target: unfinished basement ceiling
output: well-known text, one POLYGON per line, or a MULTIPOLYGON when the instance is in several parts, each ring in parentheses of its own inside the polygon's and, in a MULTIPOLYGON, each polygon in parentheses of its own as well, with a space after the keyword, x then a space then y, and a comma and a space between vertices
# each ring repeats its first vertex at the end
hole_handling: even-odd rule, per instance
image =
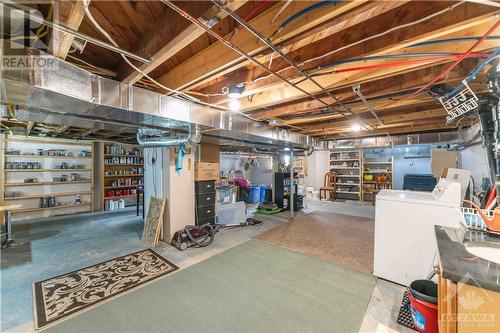
MULTIPOLYGON (((201 101, 225 108, 229 106, 228 88, 243 84, 244 90, 240 99, 241 111, 257 120, 270 121, 293 131, 323 140, 355 138, 451 130, 472 124, 474 119, 446 124, 446 111, 428 89, 413 95, 419 88, 424 87, 474 45, 473 53, 467 55, 463 61, 434 85, 443 84, 453 88, 472 72, 499 43, 500 29, 496 26, 500 8, 475 2, 435 1, 224 1, 231 12, 224 11, 212 1, 90 1, 89 9, 96 21, 116 42, 121 48, 152 61, 148 64, 131 62, 167 88, 180 90, 201 101), (231 16, 233 12, 279 49, 287 58, 281 56, 231 16), (359 84, 362 92, 380 120, 375 117, 353 91, 353 84, 359 84), (194 17, 228 42, 222 42, 185 17, 194 17), (229 44, 254 58, 250 61, 226 44, 229 44), (353 125, 361 125, 364 130, 352 132, 353 125), (487 33, 487 39, 477 41, 487 33)), ((51 53, 69 62, 103 76, 164 94, 172 95, 134 70, 116 53, 88 43, 81 51, 68 46, 68 37, 47 28, 47 34, 42 38, 51 53)), ((101 40, 106 39, 85 14, 81 2, 69 1, 58 5, 59 23, 101 40)), ((484 70, 469 85, 479 97, 488 94, 484 70)), ((35 1, 30 4, 48 18, 51 11, 49 3, 35 1)))

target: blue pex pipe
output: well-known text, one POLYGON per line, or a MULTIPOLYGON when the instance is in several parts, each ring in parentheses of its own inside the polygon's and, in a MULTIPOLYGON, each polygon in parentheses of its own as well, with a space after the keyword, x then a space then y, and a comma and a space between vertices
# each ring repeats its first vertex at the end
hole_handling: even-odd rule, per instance
MULTIPOLYGON (((477 41, 482 37, 464 37, 462 38, 444 39, 440 40, 430 41, 414 44, 407 47, 408 48, 418 47, 423 46, 436 45, 453 43, 458 42, 473 42, 477 41)), ((500 36, 489 36, 485 39, 488 40, 500 40, 500 36)))
POLYGON ((306 8, 299 12, 293 15, 282 23, 281 27, 285 27, 295 20, 304 15, 305 15, 310 12, 322 7, 339 2, 341 0, 329 0, 327 1, 323 1, 306 8))
MULTIPOLYGON (((481 64, 473 73, 463 80, 467 83, 474 79, 484 67, 487 63, 488 63, 496 56, 500 53, 500 47, 498 47, 491 53, 489 57, 484 60, 481 64)), ((465 87, 465 85, 462 81, 462 83, 450 92, 445 95, 440 97, 441 99, 445 99, 451 96, 459 91, 464 87, 465 87)))

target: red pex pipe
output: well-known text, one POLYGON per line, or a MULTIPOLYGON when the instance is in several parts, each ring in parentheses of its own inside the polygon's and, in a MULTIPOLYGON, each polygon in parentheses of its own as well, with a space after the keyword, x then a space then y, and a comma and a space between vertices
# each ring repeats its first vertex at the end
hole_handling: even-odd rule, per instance
POLYGON ((248 21, 250 20, 257 11, 265 6, 269 1, 268 0, 265 0, 261 1, 253 7, 252 8, 243 18, 243 20, 248 21))
POLYGON ((403 98, 403 99, 410 98, 420 93, 437 82, 443 78, 452 70, 457 66, 478 46, 500 25, 500 19, 466 52, 460 56, 456 61, 440 74, 437 76, 427 84, 419 89, 413 93, 403 98))
MULTIPOLYGON (((335 73, 338 73, 355 71, 359 71, 376 69, 401 66, 409 64, 422 63, 442 60, 445 59, 457 59, 463 55, 451 55, 449 56, 439 56, 420 59, 404 61, 393 62, 385 64, 381 64, 364 66, 354 67, 336 70, 332 71, 335 73)), ((465 57, 468 58, 487 58, 489 54, 479 53, 471 53, 465 57)))

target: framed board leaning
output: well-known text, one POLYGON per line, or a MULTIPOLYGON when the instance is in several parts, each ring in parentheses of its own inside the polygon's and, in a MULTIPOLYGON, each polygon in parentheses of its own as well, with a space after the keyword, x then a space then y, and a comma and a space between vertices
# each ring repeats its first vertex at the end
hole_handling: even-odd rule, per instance
POLYGON ((165 209, 166 199, 154 197, 151 197, 149 206, 148 213, 144 226, 142 237, 142 241, 152 247, 156 246, 158 242, 163 219, 164 209, 165 209))

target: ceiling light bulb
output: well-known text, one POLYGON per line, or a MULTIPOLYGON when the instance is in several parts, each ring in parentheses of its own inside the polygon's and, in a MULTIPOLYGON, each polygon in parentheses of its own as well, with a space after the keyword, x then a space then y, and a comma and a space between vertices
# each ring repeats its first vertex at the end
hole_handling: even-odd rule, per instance
POLYGON ((236 99, 231 99, 229 103, 229 108, 233 111, 239 111, 240 109, 240 101, 236 99))
POLYGON ((358 124, 356 124, 352 126, 352 131, 359 132, 361 130, 361 126, 358 124))
POLYGON ((230 86, 228 89, 228 97, 231 98, 235 99, 236 98, 240 98, 242 95, 245 89, 246 88, 242 85, 238 85, 234 86, 230 86))

